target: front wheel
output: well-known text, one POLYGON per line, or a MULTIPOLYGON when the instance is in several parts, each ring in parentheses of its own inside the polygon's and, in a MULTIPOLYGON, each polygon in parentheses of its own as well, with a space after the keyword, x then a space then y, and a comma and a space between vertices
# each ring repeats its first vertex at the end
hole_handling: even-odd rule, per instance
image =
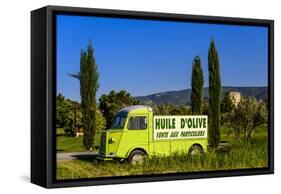
POLYGON ((204 152, 202 147, 198 145, 193 145, 189 150, 188 155, 192 157, 200 157, 204 155, 204 152))
POLYGON ((132 164, 132 165, 141 164, 143 163, 145 158, 146 158, 146 154, 142 151, 140 150, 136 150, 132 152, 131 153, 128 159, 128 162, 132 164))

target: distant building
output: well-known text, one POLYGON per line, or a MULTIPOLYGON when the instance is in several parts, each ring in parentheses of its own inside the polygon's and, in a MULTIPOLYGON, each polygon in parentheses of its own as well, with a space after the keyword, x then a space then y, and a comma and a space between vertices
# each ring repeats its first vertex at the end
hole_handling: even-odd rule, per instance
POLYGON ((233 102, 235 105, 236 106, 240 103, 241 99, 241 95, 240 92, 234 91, 230 91, 229 94, 230 98, 234 101, 233 102))
POLYGON ((74 131, 74 133, 75 137, 84 136, 84 128, 83 130, 82 126, 77 126, 74 131))

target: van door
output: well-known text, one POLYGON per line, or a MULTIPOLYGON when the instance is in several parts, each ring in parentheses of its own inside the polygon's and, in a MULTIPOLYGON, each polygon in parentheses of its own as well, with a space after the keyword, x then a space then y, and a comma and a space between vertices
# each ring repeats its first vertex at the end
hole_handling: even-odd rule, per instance
POLYGON ((122 137, 122 142, 120 142, 124 145, 120 145, 120 148, 126 148, 126 153, 131 149, 136 147, 140 147, 146 149, 144 150, 148 151, 148 116, 146 115, 131 115, 133 116, 129 116, 126 128, 124 130, 122 137))

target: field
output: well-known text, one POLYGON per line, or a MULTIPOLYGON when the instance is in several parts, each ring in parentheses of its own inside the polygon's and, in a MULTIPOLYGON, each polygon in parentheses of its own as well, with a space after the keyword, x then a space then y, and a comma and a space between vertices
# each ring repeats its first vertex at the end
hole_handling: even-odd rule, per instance
POLYGON ((64 129, 60 128, 57 128, 57 142, 56 140, 57 146, 57 152, 77 152, 86 151, 84 147, 83 146, 83 138, 81 137, 71 137, 65 134, 64 129))
MULTIPOLYGON (((64 179, 87 178, 110 176, 144 175, 152 174, 180 172, 206 171, 217 170, 235 169, 254 168, 268 167, 268 151, 267 126, 263 126, 257 129, 253 139, 249 141, 245 140, 235 140, 232 135, 227 135, 228 129, 223 127, 222 132, 222 140, 226 140, 231 142, 231 149, 226 152, 208 152, 204 157, 198 158, 193 158, 189 157, 185 154, 176 154, 166 157, 150 157, 141 165, 132 166, 132 164, 115 162, 98 162, 95 158, 89 159, 84 159, 65 161, 61 161, 57 163, 57 179, 64 179)), ((69 149, 71 145, 66 148, 69 149)), ((73 140, 69 141, 73 143, 73 140)))
MULTIPOLYGON (((83 152, 87 151, 83 145, 83 137, 79 136, 80 137, 73 137, 69 136, 65 133, 63 128, 57 128, 57 136, 56 140, 57 146, 56 144, 57 149, 56 149, 58 153, 67 152, 83 152)), ((99 145, 100 139, 100 135, 95 141, 95 145, 99 145)))

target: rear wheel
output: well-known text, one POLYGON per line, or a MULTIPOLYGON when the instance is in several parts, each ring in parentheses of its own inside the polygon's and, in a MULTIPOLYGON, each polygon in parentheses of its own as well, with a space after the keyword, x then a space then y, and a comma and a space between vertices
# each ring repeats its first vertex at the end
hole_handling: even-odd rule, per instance
POLYGON ((197 145, 193 145, 189 150, 188 155, 192 157, 200 157, 204 155, 204 152, 201 146, 197 145))
POLYGON ((139 150, 135 150, 133 151, 132 151, 128 159, 129 163, 133 164, 131 165, 141 164, 143 163, 145 158, 146 158, 146 154, 143 151, 139 150))

